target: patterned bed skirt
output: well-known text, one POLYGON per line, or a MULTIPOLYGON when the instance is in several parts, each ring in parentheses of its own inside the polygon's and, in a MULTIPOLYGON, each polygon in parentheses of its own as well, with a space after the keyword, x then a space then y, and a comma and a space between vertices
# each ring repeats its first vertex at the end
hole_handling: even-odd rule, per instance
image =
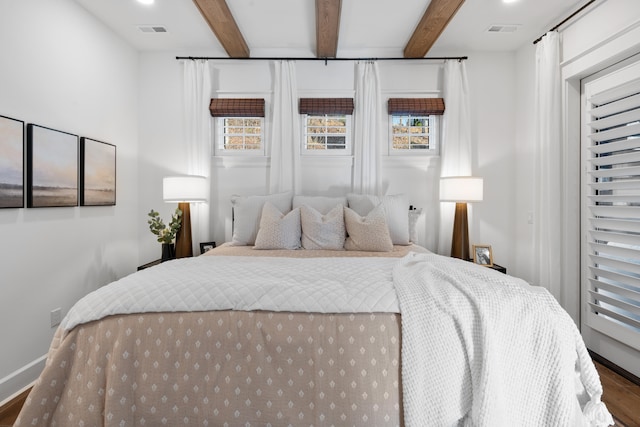
POLYGON ((77 327, 65 336, 58 330, 52 344, 45 369, 29 396, 16 425, 89 426, 107 425, 120 426, 320 426, 399 426, 403 424, 400 373, 400 315, 387 313, 365 314, 322 314, 271 312, 212 311, 183 313, 150 313, 113 316, 77 327))

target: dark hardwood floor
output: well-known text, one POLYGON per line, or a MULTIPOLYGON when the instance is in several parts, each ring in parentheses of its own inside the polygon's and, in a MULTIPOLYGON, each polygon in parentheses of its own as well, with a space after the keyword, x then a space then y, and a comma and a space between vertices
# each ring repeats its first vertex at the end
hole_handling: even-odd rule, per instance
POLYGON ((599 373, 604 392, 602 400, 603 400, 614 417, 616 427, 640 427, 640 385, 635 384, 601 364, 595 361, 595 366, 599 373))
MULTIPOLYGON (((640 386, 626 379, 600 363, 595 362, 595 364, 600 376, 604 391, 603 400, 614 417, 616 422, 615 427, 640 427, 640 386)), ((28 394, 27 390, 11 402, 4 407, 0 408, 0 427, 11 427, 15 421, 22 405, 28 394)))

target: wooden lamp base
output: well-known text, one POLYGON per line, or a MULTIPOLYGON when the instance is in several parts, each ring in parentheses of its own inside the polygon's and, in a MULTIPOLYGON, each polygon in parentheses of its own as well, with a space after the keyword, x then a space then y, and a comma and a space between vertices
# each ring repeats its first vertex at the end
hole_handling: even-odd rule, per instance
POLYGON ((190 203, 186 202, 179 202, 178 207, 182 212, 182 222, 181 227, 176 236, 176 245, 175 250, 176 258, 193 257, 192 242, 192 237, 190 217, 190 203))
POLYGON ((451 257, 459 258, 467 261, 470 257, 469 246, 468 225, 467 208, 467 202, 457 202, 456 207, 454 221, 452 238, 451 257))

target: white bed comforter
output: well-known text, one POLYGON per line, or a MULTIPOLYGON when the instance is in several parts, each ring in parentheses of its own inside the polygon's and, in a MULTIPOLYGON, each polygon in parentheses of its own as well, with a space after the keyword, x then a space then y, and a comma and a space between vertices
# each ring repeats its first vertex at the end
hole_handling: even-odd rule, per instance
POLYGON ((402 313, 402 369, 405 421, 408 426, 430 425, 501 426, 605 426, 614 423, 601 399, 602 390, 598 376, 578 331, 570 317, 544 288, 532 287, 522 281, 470 263, 436 255, 411 253, 396 264, 393 274, 402 313))
POLYGON ((408 427, 428 425, 517 426, 567 426, 592 424, 604 426, 613 421, 600 399, 602 391, 597 374, 577 330, 568 315, 544 289, 531 287, 525 283, 477 265, 432 254, 411 253, 403 258, 319 258, 301 259, 224 256, 188 258, 173 261, 133 274, 91 293, 74 305, 60 325, 63 330, 111 315, 144 312, 228 310, 264 310, 333 313, 402 312, 402 370, 405 422, 408 427))
POLYGON ((211 310, 260 310, 329 313, 346 313, 399 312, 392 276, 392 268, 398 258, 311 258, 307 259, 242 257, 234 256, 210 256, 178 259, 130 275, 90 293, 73 306, 61 323, 61 328, 68 331, 79 324, 100 319, 109 315, 148 312, 206 311, 211 310))

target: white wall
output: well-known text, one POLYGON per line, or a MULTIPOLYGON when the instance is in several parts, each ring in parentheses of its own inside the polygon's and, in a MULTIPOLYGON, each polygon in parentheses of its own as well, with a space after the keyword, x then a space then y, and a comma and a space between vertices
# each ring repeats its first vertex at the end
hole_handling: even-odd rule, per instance
MULTIPOLYGON (((485 201, 472 207, 470 230, 471 243, 492 244, 496 262, 509 267, 513 266, 514 228, 513 203, 515 184, 509 177, 514 173, 515 127, 514 99, 515 81, 515 54, 470 53, 468 68, 472 98, 474 149, 474 171, 485 178, 485 201)), ((143 53, 141 57, 140 160, 140 198, 139 225, 144 229, 146 213, 152 208, 167 217, 176 206, 162 203, 161 192, 161 177, 170 174, 184 174, 187 169, 186 152, 179 142, 182 131, 180 107, 182 102, 182 76, 180 63, 172 53, 143 53)), ((420 243, 434 250, 437 246, 439 157, 416 157, 412 158, 389 156, 382 161, 383 182, 389 194, 407 191, 412 205, 426 209, 419 227, 420 243)), ((217 157, 213 161, 211 210, 212 239, 219 243, 230 240, 231 194, 263 194, 267 192, 268 158, 217 157)), ((266 99, 267 127, 272 87, 272 63, 260 61, 219 61, 214 64, 213 90, 215 96, 262 97, 266 99)), ((379 61, 383 97, 441 96, 442 64, 423 61, 405 62, 379 61)), ((348 62, 297 61, 298 94, 303 97, 324 96, 353 97, 355 84, 354 63, 348 62)), ((303 192, 315 195, 334 195, 349 192, 351 182, 351 159, 338 158, 306 157, 303 161, 303 192)), ((140 259, 150 261, 158 257, 160 249, 150 232, 142 232, 140 239, 140 259)), ((389 124, 385 117, 382 124, 386 130, 389 124)), ((269 128, 264 133, 268 141, 269 128)))
POLYGON ((98 287, 135 270, 138 256, 137 161, 138 54, 71 0, 22 0, 0 2, 0 114, 14 118, 111 143, 117 145, 117 206, 111 207, 0 209, 0 344, 0 402, 36 378, 41 368, 54 331, 50 326, 50 311, 60 306, 63 315, 82 296, 98 287))

